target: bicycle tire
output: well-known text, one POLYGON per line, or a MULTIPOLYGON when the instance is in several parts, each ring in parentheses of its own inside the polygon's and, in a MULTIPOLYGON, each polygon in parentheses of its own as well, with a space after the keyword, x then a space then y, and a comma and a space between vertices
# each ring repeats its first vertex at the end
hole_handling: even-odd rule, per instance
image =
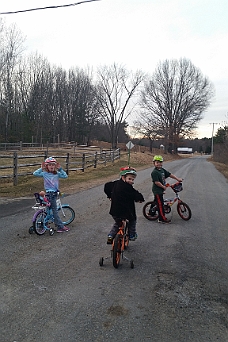
POLYGON ((45 211, 41 210, 37 212, 35 219, 33 223, 33 228, 36 234, 38 235, 42 235, 44 234, 46 230, 45 225, 45 219, 47 215, 47 213, 45 211))
POLYGON ((122 239, 118 233, 115 237, 114 241, 113 252, 113 265, 115 268, 119 268, 118 267, 120 263, 121 255, 121 239, 122 239))
POLYGON ((58 208, 58 214, 60 218, 64 225, 69 225, 75 218, 75 212, 72 208, 67 205, 62 205, 62 208, 58 208))
POLYGON ((154 221, 158 219, 159 215, 157 208, 156 209, 153 214, 153 216, 150 215, 150 212, 151 206, 156 205, 154 201, 150 201, 146 203, 143 207, 143 214, 145 218, 151 221, 154 221))
POLYGON ((192 215, 190 207, 184 202, 183 203, 182 201, 177 204, 177 211, 179 215, 182 219, 186 221, 190 219, 192 215))

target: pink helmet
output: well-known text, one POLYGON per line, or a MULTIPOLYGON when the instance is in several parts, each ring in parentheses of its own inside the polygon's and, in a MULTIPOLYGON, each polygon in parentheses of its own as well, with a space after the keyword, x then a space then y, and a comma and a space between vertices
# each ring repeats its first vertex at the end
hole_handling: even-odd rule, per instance
POLYGON ((45 161, 45 165, 49 164, 50 163, 55 163, 56 164, 57 163, 56 159, 52 157, 48 157, 45 161))

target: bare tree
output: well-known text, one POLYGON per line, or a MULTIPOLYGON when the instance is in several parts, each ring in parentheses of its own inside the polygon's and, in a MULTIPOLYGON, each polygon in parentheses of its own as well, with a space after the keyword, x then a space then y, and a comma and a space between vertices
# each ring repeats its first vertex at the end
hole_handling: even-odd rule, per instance
POLYGON ((142 137, 147 139, 149 140, 149 144, 150 152, 152 152, 153 144, 154 141, 162 137, 164 132, 161 129, 158 123, 153 115, 149 112, 139 112, 137 116, 137 120, 135 121, 134 122, 134 130, 135 128, 137 134, 142 135, 142 137))
POLYGON ((89 70, 85 71, 78 68, 73 69, 69 70, 69 86, 68 95, 70 107, 69 119, 70 121, 69 130, 69 134, 71 138, 81 144, 89 144, 91 130, 95 122, 98 118, 96 91, 95 87, 92 82, 92 76, 89 70))
POLYGON ((98 69, 98 80, 97 89, 99 108, 100 114, 104 122, 107 126, 110 134, 111 143, 113 148, 117 147, 118 134, 120 127, 121 123, 131 114, 134 107, 133 97, 136 93, 137 89, 141 83, 144 77, 144 75, 139 71, 135 73, 128 72, 125 68, 114 63, 111 67, 105 66, 98 69))
POLYGON ((193 130, 197 127, 197 123, 202 119, 204 111, 209 107, 211 99, 213 95, 213 87, 208 78, 202 75, 201 71, 194 66, 188 59, 181 59, 179 60, 167 60, 160 64, 150 79, 147 81, 141 95, 141 104, 142 108, 152 115, 153 119, 160 129, 160 132, 164 131, 165 143, 171 144, 174 149, 180 137, 189 136, 193 130))
POLYGON ((4 138, 7 142, 9 131, 9 126, 15 126, 16 105, 17 93, 16 89, 17 68, 23 49, 23 43, 24 39, 20 32, 15 25, 9 26, 11 27, 6 27, 2 21, 0 23, 0 44, 1 42, 0 51, 0 97, 1 105, 4 109, 1 113, 4 117, 4 138))
POLYGON ((97 113, 96 106, 97 102, 95 86, 92 84, 91 75, 83 70, 77 68, 66 71, 59 67, 51 66, 46 59, 36 55, 30 58, 30 63, 27 63, 27 69, 22 67, 20 74, 20 88, 23 94, 24 117, 26 117, 27 127, 31 127, 30 134, 34 135, 35 141, 42 142, 50 141, 54 142, 60 139, 62 141, 76 141, 79 143, 89 143, 91 129, 97 117, 97 113))

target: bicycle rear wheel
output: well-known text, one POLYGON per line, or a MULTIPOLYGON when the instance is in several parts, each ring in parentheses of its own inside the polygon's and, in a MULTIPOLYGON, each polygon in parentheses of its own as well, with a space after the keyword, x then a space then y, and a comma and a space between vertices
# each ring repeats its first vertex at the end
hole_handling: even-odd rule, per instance
POLYGON ((143 214, 146 219, 153 221, 157 220, 159 215, 156 203, 154 201, 150 201, 146 203, 143 207, 143 214))
POLYGON ((64 205, 62 205, 62 208, 58 208, 58 214, 60 218, 64 225, 67 225, 71 223, 75 218, 75 212, 71 207, 64 205))
POLYGON ((121 255, 121 239, 122 239, 118 233, 115 237, 114 241, 113 252, 113 265, 115 268, 119 268, 118 267, 120 263, 121 255))
POLYGON ((190 219, 192 214, 191 215, 191 210, 189 206, 185 203, 181 201, 177 205, 177 211, 179 215, 182 219, 187 221, 188 220, 190 219))
POLYGON ((45 223, 45 219, 47 215, 47 213, 45 211, 41 210, 42 211, 38 211, 35 219, 33 223, 33 228, 34 230, 37 235, 42 235, 44 234, 46 230, 45 223))

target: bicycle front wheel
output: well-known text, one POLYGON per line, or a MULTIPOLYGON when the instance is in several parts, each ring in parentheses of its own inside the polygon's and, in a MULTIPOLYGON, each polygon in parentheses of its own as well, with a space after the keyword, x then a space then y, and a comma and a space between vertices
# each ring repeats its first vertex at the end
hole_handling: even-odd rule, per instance
POLYGON ((119 234, 117 234, 114 240, 113 253, 113 265, 115 268, 119 268, 118 267, 120 263, 121 255, 121 239, 122 239, 119 234))
POLYGON ((143 207, 143 214, 145 218, 151 221, 153 221, 157 220, 159 215, 156 203, 154 201, 150 201, 146 203, 143 207))
POLYGON ((42 211, 38 211, 35 219, 33 223, 33 228, 36 234, 38 235, 42 235, 44 234, 46 230, 45 221, 47 214, 45 211, 41 210, 42 211))
POLYGON ((75 212, 71 207, 63 205, 62 207, 58 208, 58 214, 60 218, 64 225, 67 225, 71 223, 75 218, 75 212))
POLYGON ((129 235, 128 222, 125 223, 124 234, 124 247, 126 250, 129 244, 129 235))
POLYGON ((191 215, 191 210, 189 206, 185 203, 181 201, 177 205, 177 211, 179 215, 182 219, 187 221, 188 220, 190 219, 192 214, 191 215))

